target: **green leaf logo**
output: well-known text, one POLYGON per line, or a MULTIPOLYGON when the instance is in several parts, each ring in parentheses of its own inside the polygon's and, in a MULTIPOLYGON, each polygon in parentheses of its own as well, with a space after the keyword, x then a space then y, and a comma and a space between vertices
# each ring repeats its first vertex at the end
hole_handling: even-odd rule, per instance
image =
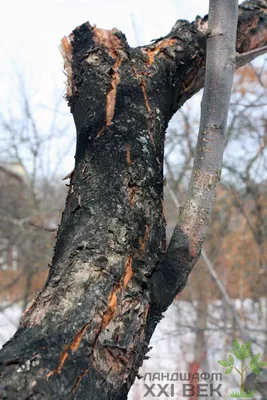
POLYGON ((233 365, 232 367, 226 368, 225 373, 226 374, 230 374, 232 372, 233 368, 233 365))
POLYGON ((236 339, 234 339, 233 342, 233 348, 235 348, 239 349, 240 348, 240 344, 238 340, 236 339))
POLYGON ((230 361, 225 360, 221 360, 217 362, 224 367, 229 367, 232 365, 228 362, 230 361))
POLYGON ((239 343, 238 339, 234 339, 233 344, 233 352, 235 359, 230 353, 227 360, 223 360, 217 361, 221 366, 225 368, 225 375, 232 373, 233 369, 239 374, 241 383, 240 384, 240 392, 232 391, 230 394, 231 397, 239 398, 243 397, 250 398, 254 398, 254 393, 250 392, 248 393, 244 391, 245 371, 249 368, 256 374, 260 374, 260 369, 266 366, 266 362, 261 362, 259 361, 261 354, 252 355, 252 341, 250 340, 244 345, 239 343), (241 366, 239 370, 234 364, 236 357, 237 360, 241 361, 241 366), (250 362, 245 365, 244 361, 251 357, 250 362))
POLYGON ((234 365, 234 357, 230 354, 228 358, 229 361, 232 366, 234 365))

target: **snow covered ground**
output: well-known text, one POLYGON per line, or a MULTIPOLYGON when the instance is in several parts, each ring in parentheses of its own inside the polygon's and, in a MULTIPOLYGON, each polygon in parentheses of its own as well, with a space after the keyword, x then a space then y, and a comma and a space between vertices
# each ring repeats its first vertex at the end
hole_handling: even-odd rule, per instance
POLYGON ((22 312, 22 307, 18 304, 13 304, 12 306, 8 306, 8 304, 2 303, 0 308, 4 311, 0 311, 0 348, 2 347, 4 343, 10 339, 16 331, 18 326, 19 322, 22 312))

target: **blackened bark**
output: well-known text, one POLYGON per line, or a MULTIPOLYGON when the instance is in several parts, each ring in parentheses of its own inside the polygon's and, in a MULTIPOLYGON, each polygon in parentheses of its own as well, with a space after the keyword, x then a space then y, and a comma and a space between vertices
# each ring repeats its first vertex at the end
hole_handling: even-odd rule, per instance
MULTIPOLYGON (((154 303, 155 293, 151 296, 151 281, 164 262, 166 256, 165 223, 163 211, 163 162, 164 138, 167 125, 174 112, 203 85, 207 28, 205 19, 193 22, 177 21, 169 35, 156 41, 151 45, 133 49, 129 47, 123 34, 116 30, 106 31, 84 24, 61 42, 68 79, 67 95, 77 130, 77 144, 74 170, 58 236, 52 266, 46 284, 25 314, 15 335, 4 347, 0 357, 2 376, 1 388, 2 398, 17 399, 125 399, 148 349, 149 340, 164 310, 185 284, 190 270, 173 275, 173 270, 164 269, 161 292, 161 305, 154 303)), ((244 52, 267 44, 267 2, 263 0, 247 1, 240 9, 237 43, 237 51, 244 52)), ((200 255, 190 250, 189 239, 185 234, 180 244, 184 249, 176 263, 194 265, 200 255)))

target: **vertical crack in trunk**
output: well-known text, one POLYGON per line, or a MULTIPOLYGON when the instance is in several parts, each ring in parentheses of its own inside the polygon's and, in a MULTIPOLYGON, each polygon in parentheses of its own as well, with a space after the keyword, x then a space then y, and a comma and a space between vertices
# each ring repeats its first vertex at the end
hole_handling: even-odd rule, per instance
POLYGON ((82 339, 86 332, 89 326, 88 322, 75 336, 73 341, 70 345, 66 345, 64 350, 61 356, 60 357, 59 363, 57 368, 49 372, 46 376, 47 379, 51 376, 55 374, 61 373, 63 366, 69 355, 69 349, 73 352, 75 352, 78 348, 82 340, 82 339))
POLYGON ((134 74, 134 75, 138 81, 142 90, 145 104, 146 108, 148 112, 147 121, 147 129, 149 134, 150 140, 153 146, 154 150, 156 150, 154 137, 151 128, 151 124, 150 122, 153 117, 153 113, 149 103, 149 101, 147 93, 146 84, 144 75, 145 75, 149 76, 149 72, 148 74, 142 73, 144 74, 139 74, 133 64, 131 64, 131 68, 134 74))
POLYGON ((93 26, 94 38, 97 45, 103 47, 108 54, 115 62, 109 73, 111 78, 111 81, 106 94, 106 123, 97 134, 98 137, 102 135, 106 127, 109 127, 112 123, 115 111, 116 99, 117 91, 117 87, 120 81, 120 76, 119 69, 121 65, 124 55, 123 56, 122 46, 119 38, 115 35, 117 30, 115 29, 111 30, 106 30, 94 27, 93 26))

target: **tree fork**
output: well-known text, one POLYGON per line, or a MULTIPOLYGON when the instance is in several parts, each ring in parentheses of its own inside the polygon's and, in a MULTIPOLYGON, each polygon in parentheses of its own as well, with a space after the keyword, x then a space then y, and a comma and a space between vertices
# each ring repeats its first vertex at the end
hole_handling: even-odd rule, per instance
MULTIPOLYGON (((67 97, 77 130, 77 142, 74 171, 71 177, 69 191, 56 245, 52 264, 46 284, 24 315, 17 333, 0 351, 2 398, 11 399, 111 399, 125 399, 147 352, 149 340, 164 311, 183 287, 193 266, 199 258, 202 245, 192 246, 193 237, 184 233, 178 244, 184 249, 171 264, 171 268, 166 268, 166 261, 170 260, 170 248, 166 247, 163 205, 163 161, 165 132, 170 119, 177 109, 203 86, 206 48, 207 20, 198 18, 192 23, 178 20, 169 35, 146 46, 130 49, 124 36, 119 30, 105 31, 84 23, 61 41, 68 81, 67 97)), ((262 0, 244 2, 239 8, 239 21, 237 35, 237 52, 242 53, 267 45, 267 2, 262 0)), ((214 180, 210 188, 214 193, 218 178, 214 180)), ((254 51, 249 59, 259 55, 254 51)), ((247 60, 241 57, 238 65, 247 60)), ((177 244, 177 237, 171 240, 177 244)))

